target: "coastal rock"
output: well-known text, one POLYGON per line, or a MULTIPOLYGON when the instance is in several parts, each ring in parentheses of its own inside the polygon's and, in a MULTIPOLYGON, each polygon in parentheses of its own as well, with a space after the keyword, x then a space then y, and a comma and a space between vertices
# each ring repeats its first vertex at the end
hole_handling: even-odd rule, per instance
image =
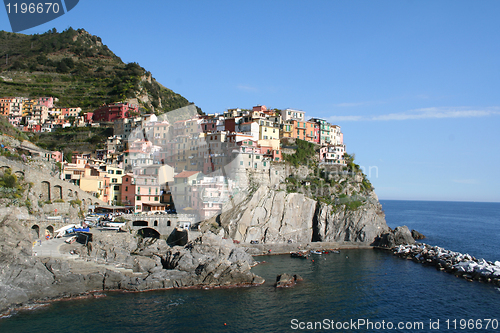
POLYGON ((155 260, 147 257, 141 256, 136 256, 136 258, 134 258, 134 262, 133 271, 136 272, 148 272, 152 271, 156 266, 157 268, 158 262, 155 260))
POLYGON ((336 209, 332 206, 320 202, 317 207, 313 222, 314 228, 314 236, 313 241, 337 242, 348 242, 373 243, 378 236, 391 230, 386 225, 384 216, 381 210, 380 204, 368 203, 363 206, 359 209, 353 211, 344 209, 336 209))
POLYGON ((277 288, 282 288, 291 287, 295 285, 297 281, 303 281, 302 277, 298 275, 292 275, 285 273, 277 276, 275 286, 277 288))
POLYGON ((383 212, 376 196, 373 192, 363 205, 353 210, 347 209, 345 205, 335 206, 319 203, 301 193, 289 193, 271 188, 262 184, 253 194, 230 202, 225 206, 221 215, 212 218, 205 224, 210 226, 219 225, 224 229, 226 237, 245 243, 256 241, 260 243, 285 243, 289 242, 298 243, 315 241, 336 242, 354 242, 372 244, 378 236, 390 231, 386 224, 383 212))
POLYGON ((419 232, 415 230, 411 230, 411 234, 413 239, 415 240, 419 240, 427 238, 424 235, 419 232))
POLYGON ((218 286, 224 286, 248 284, 255 284, 262 279, 254 274, 250 271, 251 266, 255 264, 253 258, 241 249, 236 247, 232 242, 209 232, 204 234, 195 240, 182 247, 177 246, 168 251, 165 255, 162 261, 166 269, 182 271, 190 274, 182 278, 182 285, 200 285, 213 287, 218 286))
POLYGON ((427 244, 419 244, 417 245, 399 245, 393 249, 393 253, 398 256, 407 259, 411 259, 416 262, 435 266, 447 272, 466 279, 470 281, 474 280, 487 282, 495 284, 499 284, 500 270, 500 266, 495 263, 489 262, 483 259, 477 259, 469 255, 451 251, 435 246, 431 246, 427 244))
POLYGON ((374 244, 376 246, 389 248, 393 248, 398 245, 415 244, 415 241, 413 237, 407 226, 402 226, 400 227, 396 227, 395 229, 381 235, 374 244))
POLYGON ((413 239, 412 234, 407 226, 399 226, 394 229, 394 238, 396 245, 405 244, 414 244, 415 242, 414 237, 413 239))

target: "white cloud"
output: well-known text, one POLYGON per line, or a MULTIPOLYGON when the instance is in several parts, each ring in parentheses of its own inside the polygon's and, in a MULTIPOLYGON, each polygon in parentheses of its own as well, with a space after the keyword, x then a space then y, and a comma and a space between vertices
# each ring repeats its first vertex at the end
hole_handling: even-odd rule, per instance
POLYGON ((474 109, 462 107, 453 108, 449 107, 432 107, 430 108, 422 108, 399 113, 393 113, 375 116, 332 116, 327 119, 332 122, 351 121, 379 121, 402 120, 429 119, 458 118, 485 117, 485 116, 500 115, 499 107, 493 107, 482 109, 474 109))

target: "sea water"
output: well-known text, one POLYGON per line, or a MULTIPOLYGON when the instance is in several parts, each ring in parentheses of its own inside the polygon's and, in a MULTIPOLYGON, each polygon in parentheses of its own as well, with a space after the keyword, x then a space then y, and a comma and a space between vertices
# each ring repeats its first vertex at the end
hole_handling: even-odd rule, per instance
MULTIPOLYGON (((393 330, 399 332, 491 332, 500 331, 500 290, 492 284, 469 282, 431 267, 404 260, 384 251, 372 250, 345 250, 338 254, 313 255, 308 261, 287 255, 255 257, 262 262, 252 270, 266 279, 266 283, 258 287, 204 290, 173 290, 138 293, 107 293, 105 298, 55 302, 46 307, 19 313, 0 321, 0 332, 249 332, 294 332, 309 328, 347 332, 384 332, 393 330), (276 289, 272 286, 278 273, 298 274, 305 280, 292 288, 276 289)), ((414 201, 381 201, 389 227, 405 225, 426 235, 425 242, 490 260, 500 260, 500 203, 424 202, 414 201)))

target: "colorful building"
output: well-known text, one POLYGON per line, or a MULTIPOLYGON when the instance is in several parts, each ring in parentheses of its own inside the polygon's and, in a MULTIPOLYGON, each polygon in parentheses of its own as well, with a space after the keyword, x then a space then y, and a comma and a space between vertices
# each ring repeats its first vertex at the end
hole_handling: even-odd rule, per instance
POLYGON ((133 104, 125 103, 112 103, 114 104, 109 104, 101 107, 97 109, 93 112, 93 122, 112 122, 119 119, 127 118, 131 117, 133 113, 138 113, 138 106, 133 104))

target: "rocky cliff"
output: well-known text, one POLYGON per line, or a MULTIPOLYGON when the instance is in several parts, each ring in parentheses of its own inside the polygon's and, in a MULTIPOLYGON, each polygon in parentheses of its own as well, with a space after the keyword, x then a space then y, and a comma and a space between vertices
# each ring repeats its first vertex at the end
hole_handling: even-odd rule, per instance
POLYGON ((391 232, 386 223, 384 214, 374 192, 368 201, 356 209, 351 209, 346 205, 331 205, 314 200, 301 193, 289 193, 285 191, 272 189, 262 184, 257 190, 239 202, 231 202, 222 214, 213 219, 206 225, 226 236, 245 243, 256 241, 266 243, 307 242, 315 241, 334 242, 352 242, 372 244, 385 233, 391 232))
POLYGON ((264 280, 250 271, 251 266, 255 263, 251 256, 246 253, 244 248, 237 247, 230 241, 210 233, 205 234, 184 246, 169 247, 164 240, 141 238, 128 233, 111 234, 98 231, 94 232, 92 242, 82 244, 62 245, 62 252, 76 252, 73 258, 62 257, 32 256, 32 244, 23 219, 30 215, 25 207, 10 208, 11 212, 4 215, 0 223, 0 301, 0 314, 13 308, 63 297, 73 297, 97 291, 116 290, 141 291, 154 289, 203 287, 207 288, 262 284, 264 280))
POLYGON ((308 165, 293 166, 287 163, 273 164, 269 170, 263 172, 249 171, 246 176, 247 190, 237 195, 223 207, 222 213, 205 222, 202 227, 244 243, 255 241, 260 243, 315 242, 320 241, 325 242, 354 243, 365 245, 382 245, 380 241, 386 235, 393 233, 385 221, 385 215, 371 184, 359 169, 346 170, 341 167, 319 167, 314 162, 308 165))

